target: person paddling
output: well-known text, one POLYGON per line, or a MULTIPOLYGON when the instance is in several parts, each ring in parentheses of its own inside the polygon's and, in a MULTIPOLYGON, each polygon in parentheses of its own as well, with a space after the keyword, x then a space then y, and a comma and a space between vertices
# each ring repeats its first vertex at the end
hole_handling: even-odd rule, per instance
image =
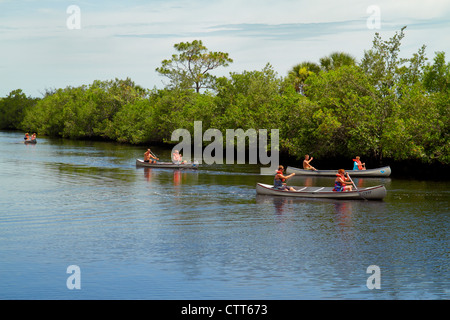
POLYGON ((150 149, 148 149, 144 154, 144 162, 152 163, 156 163, 156 160, 159 160, 159 158, 155 157, 152 153, 150 149), (153 159, 155 160, 152 160, 153 159))
POLYGON ((349 178, 345 176, 345 170, 343 169, 339 169, 338 172, 337 177, 335 180, 335 185, 333 189, 333 191, 339 192, 348 191, 352 191, 352 185, 353 183, 347 180, 351 180, 349 178))
POLYGON ((281 190, 294 191, 296 190, 292 187, 288 187, 286 184, 286 180, 290 178, 296 174, 294 173, 293 173, 287 176, 284 176, 283 173, 284 168, 281 164, 278 168, 278 169, 274 178, 274 188, 281 190))
POLYGON ((365 163, 361 163, 360 157, 358 156, 357 155, 355 159, 353 159, 354 164, 353 169, 354 170, 366 170, 365 163))

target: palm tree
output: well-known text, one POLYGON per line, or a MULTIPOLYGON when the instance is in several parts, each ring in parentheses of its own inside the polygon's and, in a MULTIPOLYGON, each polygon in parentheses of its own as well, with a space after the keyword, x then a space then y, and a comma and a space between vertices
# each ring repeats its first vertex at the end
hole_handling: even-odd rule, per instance
POLYGON ((345 66, 351 66, 356 65, 356 60, 354 57, 347 53, 343 52, 333 52, 331 54, 320 59, 320 65, 322 70, 327 71, 334 70, 340 67, 345 66))
POLYGON ((310 75, 320 73, 321 69, 319 65, 313 62, 307 62, 303 62, 294 66, 288 74, 288 77, 294 85, 296 91, 303 94, 304 92, 304 83, 310 75))

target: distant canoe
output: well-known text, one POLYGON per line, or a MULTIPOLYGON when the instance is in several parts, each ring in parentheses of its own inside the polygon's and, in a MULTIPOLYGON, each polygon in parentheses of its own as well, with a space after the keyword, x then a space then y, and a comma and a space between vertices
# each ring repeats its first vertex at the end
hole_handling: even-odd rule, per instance
MULTIPOLYGON (((353 177, 387 177, 391 175, 391 170, 389 166, 379 168, 362 170, 345 170, 353 177)), ((296 175, 319 176, 336 176, 339 170, 319 170, 315 171, 311 170, 306 170, 293 167, 287 167, 286 174, 296 173, 296 175)))
POLYGON ((256 188, 257 194, 266 195, 291 197, 308 198, 323 198, 332 199, 355 200, 382 200, 386 196, 387 192, 385 187, 381 185, 375 186, 374 187, 360 188, 357 190, 341 192, 332 191, 333 187, 292 187, 297 191, 290 191, 275 189, 272 185, 257 183, 256 188))
POLYGON ((144 162, 144 160, 140 159, 136 159, 136 166, 145 167, 156 168, 160 168, 181 169, 198 169, 199 165, 195 163, 176 164, 171 162, 158 162, 154 163, 144 162))
POLYGON ((35 139, 33 140, 24 140, 24 143, 27 144, 36 144, 37 142, 37 140, 35 139))

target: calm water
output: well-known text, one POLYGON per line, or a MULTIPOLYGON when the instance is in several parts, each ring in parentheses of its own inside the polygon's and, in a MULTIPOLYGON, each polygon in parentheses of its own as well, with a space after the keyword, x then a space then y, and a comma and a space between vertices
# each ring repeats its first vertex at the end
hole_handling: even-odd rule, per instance
MULTIPOLYGON (((141 158, 145 148, 104 143, 66 141, 41 138, 35 146, 21 144, 22 134, 0 131, 0 299, 325 299, 450 299, 449 238, 449 219, 450 181, 436 182, 389 179, 354 179, 359 186, 386 184, 388 197, 382 202, 359 201, 306 200, 256 196, 255 182, 271 183, 272 177, 259 175, 257 166, 208 166, 195 171, 135 168, 135 158, 141 158), (81 290, 68 290, 66 281, 70 275, 66 271, 69 265, 78 265, 81 271, 81 290), (366 283, 370 274, 365 272, 370 265, 380 266, 381 289, 369 290, 366 283)), ((310 179, 296 178, 290 184, 307 185, 333 185, 333 178, 310 179)), ((155 148, 154 152, 162 158, 168 157, 170 152, 155 148)))

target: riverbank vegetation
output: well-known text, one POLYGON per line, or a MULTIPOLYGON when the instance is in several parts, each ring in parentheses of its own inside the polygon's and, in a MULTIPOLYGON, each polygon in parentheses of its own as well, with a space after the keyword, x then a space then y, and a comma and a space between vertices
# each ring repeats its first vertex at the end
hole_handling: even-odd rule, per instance
POLYGON ((262 70, 233 72, 226 77, 215 77, 209 72, 218 67, 225 67, 232 62, 227 53, 208 51, 201 41, 176 44, 175 49, 180 53, 165 61, 156 71, 170 80, 164 89, 146 89, 136 84, 130 79, 95 81, 91 84, 50 90, 40 99, 27 97, 19 88, 0 100, 0 129, 18 129, 39 134, 74 139, 103 139, 134 144, 169 143, 174 129, 185 128, 193 133, 194 121, 203 121, 203 130, 214 128, 224 131, 228 129, 279 129, 281 151, 288 155, 300 158, 306 153, 313 153, 316 158, 351 158, 357 155, 382 162, 386 158, 398 161, 411 161, 449 165, 449 146, 450 65, 443 52, 436 52, 431 60, 426 57, 424 45, 410 57, 400 58, 401 41, 405 35, 403 28, 386 41, 375 33, 372 48, 366 50, 360 62, 344 52, 333 52, 315 62, 304 61, 295 66, 284 76, 278 75, 269 63, 262 70))

